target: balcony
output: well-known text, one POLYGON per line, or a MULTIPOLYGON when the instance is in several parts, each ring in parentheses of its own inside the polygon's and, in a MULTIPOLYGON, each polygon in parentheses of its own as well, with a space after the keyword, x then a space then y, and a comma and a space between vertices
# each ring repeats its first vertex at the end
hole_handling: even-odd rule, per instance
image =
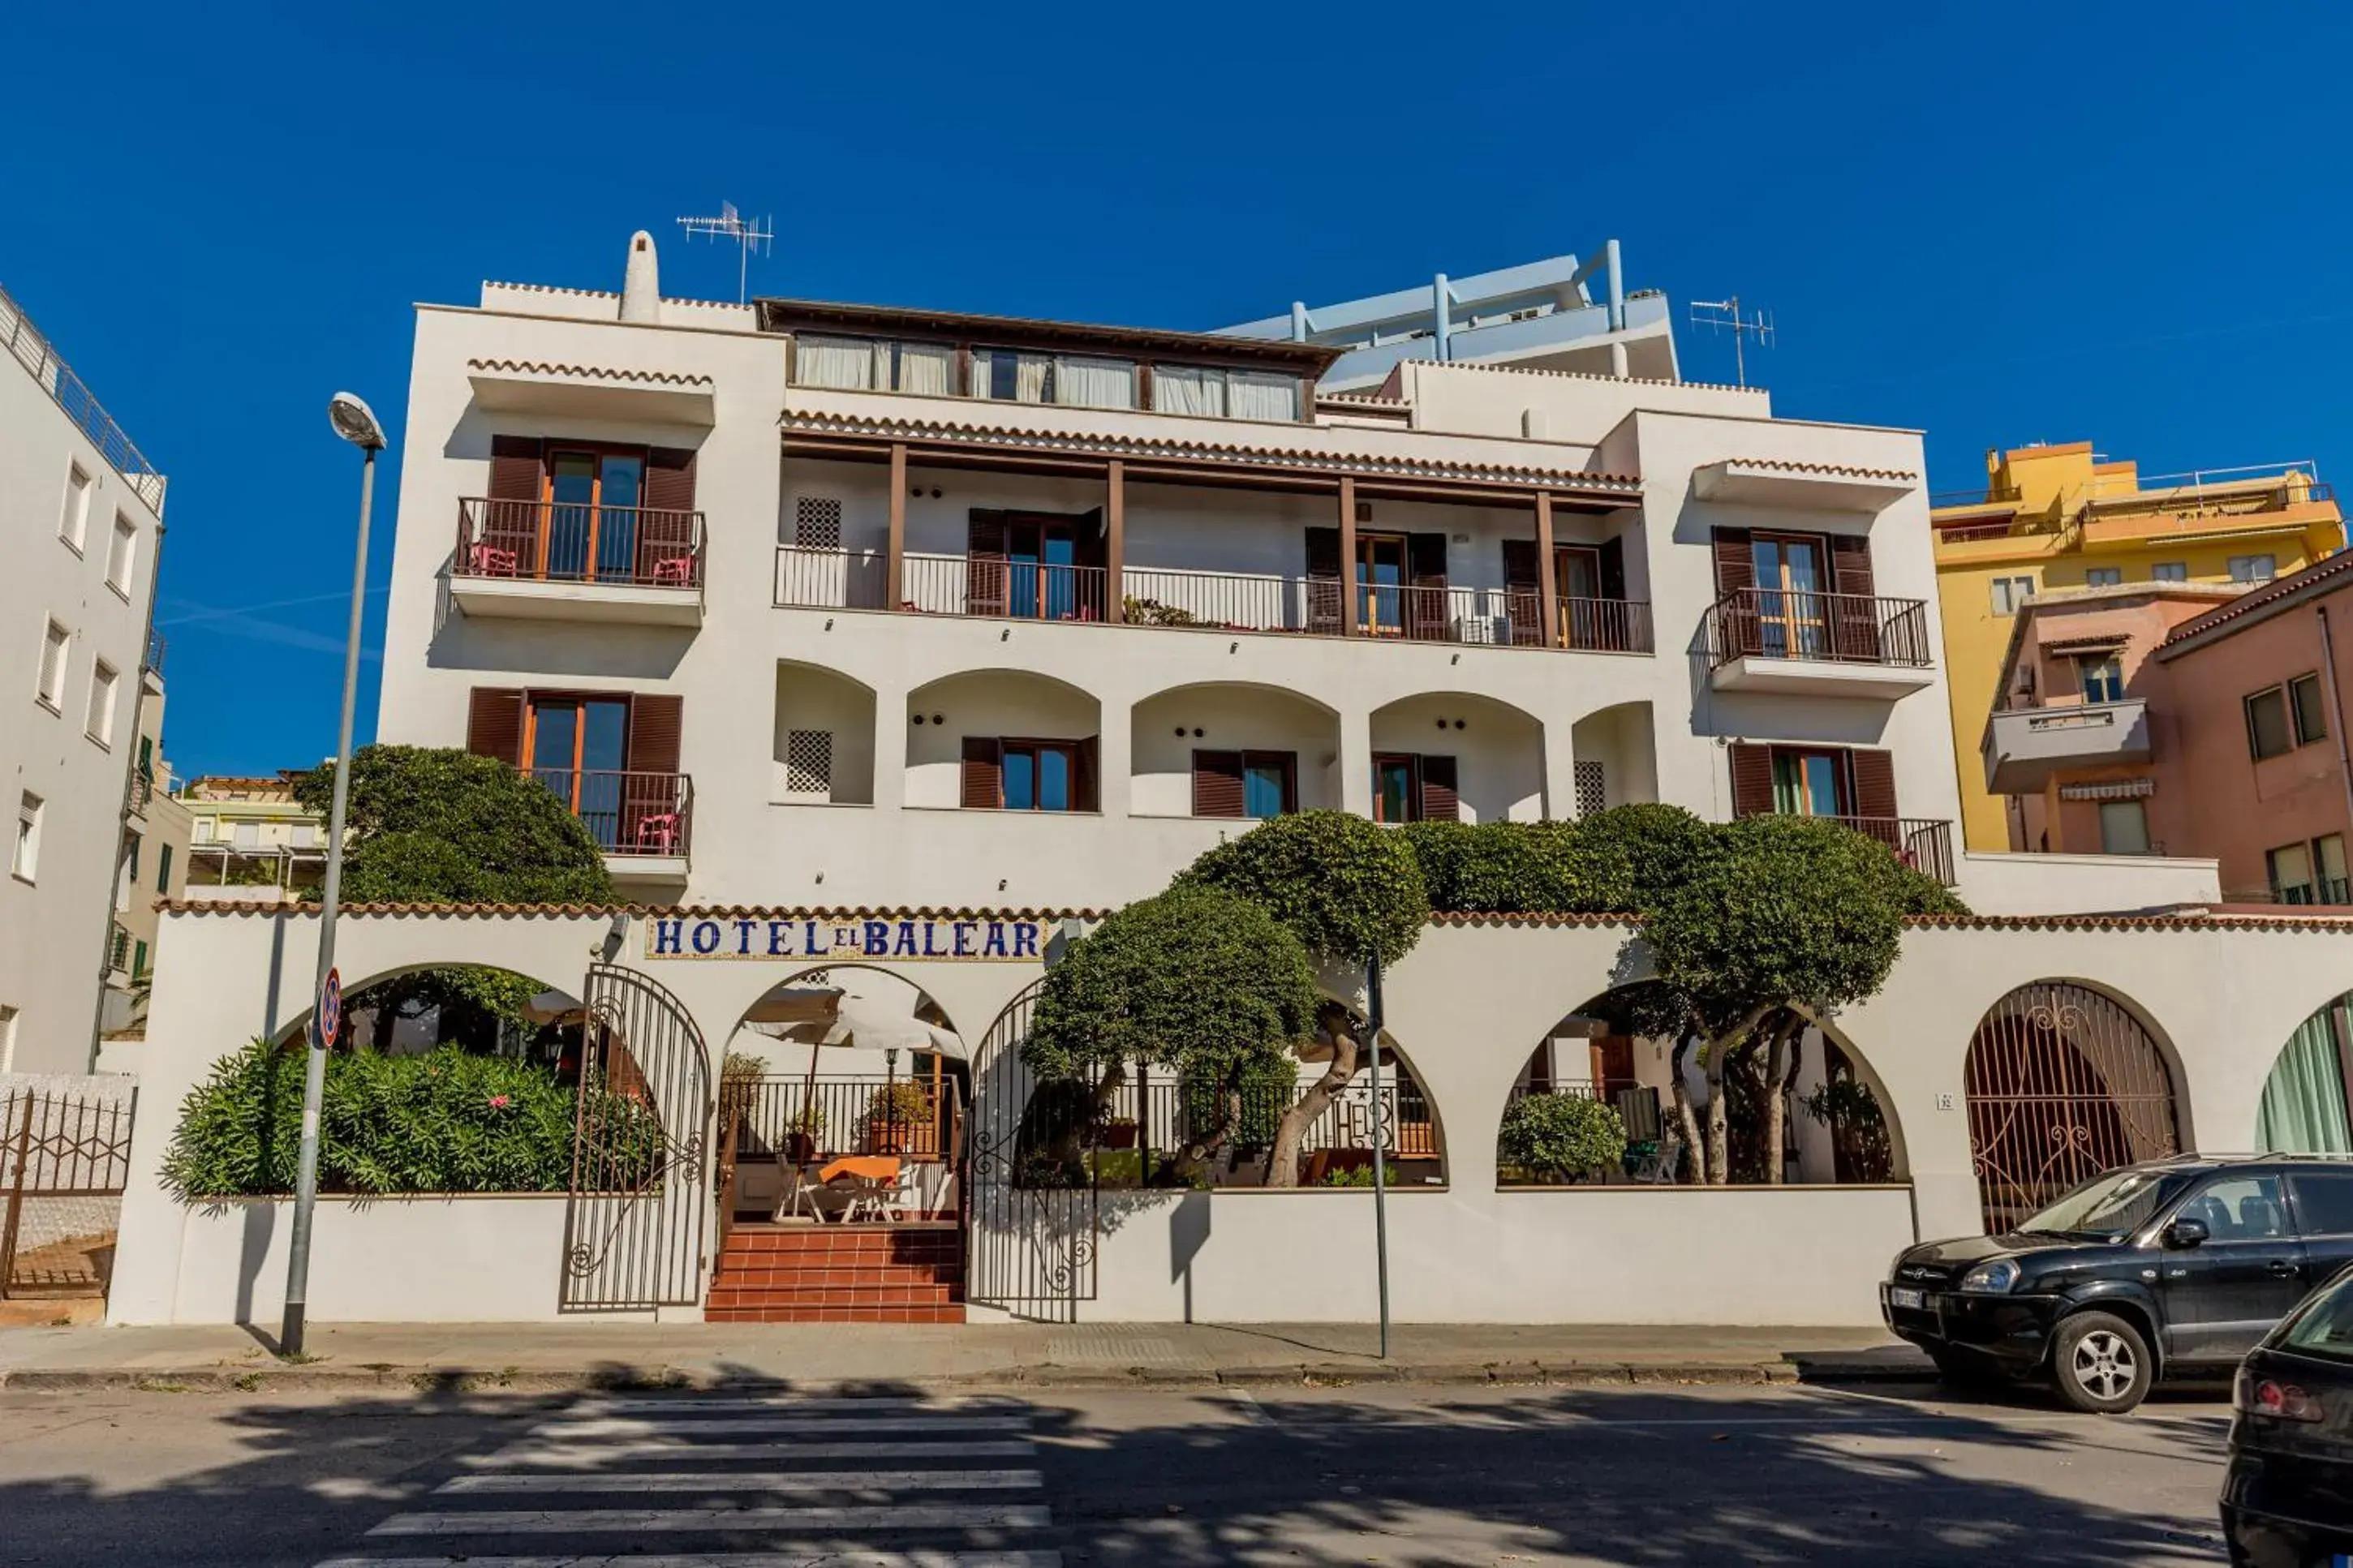
POLYGON ((1695 468, 1692 482, 1694 494, 1701 500, 1812 511, 1847 511, 1875 515, 1918 488, 1917 474, 1837 464, 1793 461, 1736 457, 1695 468))
POLYGON ((461 500, 449 591, 458 608, 469 616, 607 624, 698 626, 703 614, 704 530, 702 512, 476 498, 461 500))
POLYGON ((1746 588, 1729 592, 1710 609, 1706 624, 1713 687, 1718 690, 1809 696, 1856 697, 1892 700, 1926 688, 1933 682, 1932 632, 1925 601, 1864 595, 1746 588))
POLYGON ((2148 762, 2152 754, 2146 700, 2134 698, 2113 702, 2059 707, 2000 710, 1990 714, 1980 748, 1989 791, 2001 795, 2039 793, 2061 771, 2148 762))
POLYGON ((1884 843, 1905 866, 1934 878, 1946 887, 1957 886, 1956 866, 1951 842, 1951 824, 1947 820, 1857 816, 1838 816, 1823 818, 1884 843))
POLYGON ((604 854, 608 874, 626 886, 682 886, 688 875, 693 799, 691 778, 680 773, 617 770, 532 769, 532 775, 556 794, 583 823, 604 854))
POLYGON ((126 814, 135 821, 143 822, 155 797, 157 782, 153 773, 146 769, 135 767, 132 771, 126 804, 126 814))
MULTIPOLYGON (((1341 580, 1278 574, 1245 574, 1130 566, 1121 575, 1117 621, 1151 627, 1343 637, 1345 590, 1341 580)), ((1113 619, 1107 568, 910 552, 903 559, 900 612, 1101 624, 1113 619)), ((1358 586, 1356 636, 1376 639, 1521 647, 1546 647, 1538 595, 1525 591, 1432 585, 1358 586)), ((785 546, 777 551, 776 601, 780 606, 888 609, 887 563, 881 552, 785 546)), ((1561 598, 1551 647, 1577 651, 1650 654, 1653 645, 1648 603, 1599 598, 1561 598)))

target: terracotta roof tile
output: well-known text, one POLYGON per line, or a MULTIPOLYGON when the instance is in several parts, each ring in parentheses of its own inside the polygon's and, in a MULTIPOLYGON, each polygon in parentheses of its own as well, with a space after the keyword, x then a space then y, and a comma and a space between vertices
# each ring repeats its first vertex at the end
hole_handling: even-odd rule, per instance
POLYGON ((1726 463, 1772 470, 1916 484, 1921 477, 1917 472, 1867 468, 1836 464, 1757 458, 1736 457, 1724 459, 1726 463))
POLYGON ((1539 376, 1609 383, 1616 384, 1672 386, 1711 391, 1727 391, 1767 395, 1767 388, 1646 377, 1615 376, 1599 373, 1568 371, 1482 361, 1443 361, 1406 359, 1398 363, 1451 372, 1464 371, 1539 376))
POLYGON ((469 370, 569 375, 612 381, 653 383, 707 387, 716 384, 709 375, 619 369, 558 363, 494 359, 473 359, 467 361, 469 370))
MULTIPOLYGON (((2353 935, 2353 910, 2342 915, 2218 912, 2198 905, 2177 914, 2091 914, 2059 916, 1923 916, 1907 918, 1905 924, 1915 928, 2017 931, 2193 931, 2226 930, 2320 931, 2353 935)), ((1451 927, 1508 926, 1635 928, 1639 917, 1627 914, 1504 914, 1438 912, 1431 915, 1431 924, 1451 927)))
POLYGON ((2178 626, 2166 638, 2159 647, 2169 647, 2243 616, 2307 587, 2353 571, 2353 549, 2348 549, 2263 585, 2247 590, 2232 602, 2178 626))
MULTIPOLYGON (((644 918, 741 919, 797 918, 824 920, 878 919, 1012 919, 1055 921, 1070 918, 1100 920, 1113 911, 1096 909, 934 907, 680 906, 398 902, 343 904, 340 915, 400 917, 599 919, 623 913, 644 918)), ((197 900, 165 899, 154 901, 157 911, 174 914, 259 914, 315 912, 316 905, 255 900, 197 900)))

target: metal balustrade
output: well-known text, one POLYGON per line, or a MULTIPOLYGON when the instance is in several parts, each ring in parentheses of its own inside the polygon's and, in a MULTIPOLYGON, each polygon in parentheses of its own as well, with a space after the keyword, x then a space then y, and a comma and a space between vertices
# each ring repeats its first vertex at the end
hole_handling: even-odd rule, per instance
POLYGON ((473 579, 506 579, 671 589, 700 594, 703 582, 704 528, 702 511, 561 502, 469 498, 461 500, 452 575, 473 579))
POLYGON ((1753 587, 1732 590, 1710 609, 1706 625, 1712 668, 1744 657, 1926 668, 1933 663, 1933 638, 1924 600, 1753 587))
POLYGON ((693 799, 691 778, 682 773, 640 771, 535 768, 526 771, 558 795, 587 828, 602 851, 609 857, 684 857, 690 853, 693 799))

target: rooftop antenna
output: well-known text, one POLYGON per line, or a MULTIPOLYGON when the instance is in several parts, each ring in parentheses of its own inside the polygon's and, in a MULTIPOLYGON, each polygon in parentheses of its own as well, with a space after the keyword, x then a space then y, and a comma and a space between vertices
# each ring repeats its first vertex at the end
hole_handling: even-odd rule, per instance
POLYGON ((1760 309, 1749 315, 1743 314, 1740 298, 1736 294, 1719 301, 1692 301, 1689 307, 1693 324, 1730 330, 1735 337, 1736 385, 1746 388, 1745 356, 1745 338, 1753 334, 1762 347, 1771 346, 1775 330, 1770 313, 1760 309))
POLYGON ((768 255, 773 235, 769 219, 746 219, 740 215, 732 202, 723 202, 721 214, 714 217, 682 216, 677 220, 690 238, 697 235, 707 235, 716 239, 733 239, 739 246, 739 304, 747 302, 748 260, 755 249, 768 255))

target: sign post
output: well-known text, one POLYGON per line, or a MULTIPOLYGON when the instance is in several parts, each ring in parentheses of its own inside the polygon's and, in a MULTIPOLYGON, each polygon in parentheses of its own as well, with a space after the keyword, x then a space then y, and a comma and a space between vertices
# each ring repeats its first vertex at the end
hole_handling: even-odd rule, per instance
POLYGON ((1386 1224, 1386 1190, 1385 1145, 1388 1133, 1381 1079, 1379 1041, 1384 1021, 1381 965, 1377 952, 1367 970, 1367 1033, 1372 1107, 1373 1180, 1379 1321, 1379 1358, 1387 1360, 1389 1348, 1389 1277, 1386 1224))
POLYGON ((331 1051, 338 1041, 343 1010, 343 991, 338 969, 331 967, 321 988, 313 1016, 314 1041, 318 1048, 331 1051))

